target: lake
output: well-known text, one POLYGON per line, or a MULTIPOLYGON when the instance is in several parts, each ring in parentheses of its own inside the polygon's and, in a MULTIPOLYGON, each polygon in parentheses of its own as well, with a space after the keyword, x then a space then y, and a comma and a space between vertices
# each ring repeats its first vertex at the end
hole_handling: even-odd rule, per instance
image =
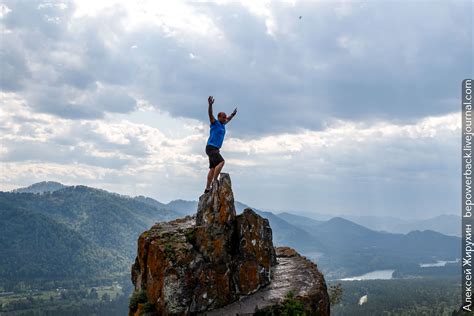
POLYGON ((394 278, 392 277, 393 273, 396 270, 377 270, 375 271, 369 272, 365 274, 358 276, 351 277, 340 279, 341 281, 372 280, 377 280, 379 279, 386 280, 394 278))
POLYGON ((437 262, 435 263, 420 263, 419 266, 423 268, 426 267, 442 267, 446 266, 447 263, 456 263, 460 261, 460 258, 455 259, 457 260, 451 261, 437 260, 437 262))

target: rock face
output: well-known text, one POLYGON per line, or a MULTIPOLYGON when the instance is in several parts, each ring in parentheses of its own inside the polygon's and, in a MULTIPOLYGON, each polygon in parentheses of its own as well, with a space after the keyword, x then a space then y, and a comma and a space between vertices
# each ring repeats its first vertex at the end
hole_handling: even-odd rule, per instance
POLYGON ((315 264, 306 258, 299 255, 294 249, 286 247, 276 247, 277 263, 272 269, 272 282, 266 287, 253 294, 243 297, 238 301, 221 308, 204 313, 208 316, 239 315, 251 315, 259 308, 261 315, 280 315, 285 304, 286 297, 290 291, 293 293, 294 300, 299 301, 304 309, 307 311, 306 315, 319 315, 323 316, 330 315, 330 309, 329 298, 324 277, 315 264))
MULTIPOLYGON (((257 299, 259 308, 280 304, 285 296, 285 291, 296 290, 296 298, 314 310, 324 311, 319 315, 329 315, 329 301, 324 280, 314 264, 290 250, 278 250, 278 258, 272 243, 272 232, 267 219, 263 218, 250 209, 245 209, 242 214, 236 215, 230 177, 224 173, 220 175, 219 185, 200 197, 196 215, 154 225, 151 229, 141 234, 138 240, 138 251, 136 260, 132 267, 132 281, 135 286, 135 296, 141 297, 137 304, 131 304, 129 315, 191 315, 213 313, 208 315, 232 315, 245 312, 233 310, 230 314, 224 308, 231 308, 233 302, 266 293, 265 304, 257 299), (290 276, 284 274, 290 271, 303 275, 301 282, 311 274, 310 282, 304 286, 300 284, 285 285, 274 278, 278 275, 285 280, 290 276), (285 269, 288 260, 292 262, 294 270, 285 269)), ((246 313, 254 313, 256 304, 251 311, 246 313)), ((249 301, 249 309, 253 301, 249 301)))

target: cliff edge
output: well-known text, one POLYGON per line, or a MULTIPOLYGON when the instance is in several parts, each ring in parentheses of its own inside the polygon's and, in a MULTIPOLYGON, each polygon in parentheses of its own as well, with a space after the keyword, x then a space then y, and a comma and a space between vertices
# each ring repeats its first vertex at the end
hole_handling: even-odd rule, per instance
POLYGON ((158 223, 139 236, 137 257, 132 267, 132 281, 136 289, 131 299, 129 315, 236 315, 243 314, 250 315, 259 310, 259 314, 278 315, 289 298, 296 301, 311 315, 330 315, 329 297, 323 275, 319 272, 316 265, 290 248, 273 248, 272 231, 267 220, 248 208, 236 216, 230 176, 222 172, 218 185, 208 193, 200 197, 196 215, 168 222, 158 223))

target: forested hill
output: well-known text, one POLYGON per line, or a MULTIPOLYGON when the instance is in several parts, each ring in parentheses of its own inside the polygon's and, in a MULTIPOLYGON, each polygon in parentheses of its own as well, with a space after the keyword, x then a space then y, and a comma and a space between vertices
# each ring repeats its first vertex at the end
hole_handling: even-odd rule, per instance
POLYGON ((136 199, 84 186, 70 186, 50 192, 46 191, 40 194, 7 192, 0 192, 0 255, 0 279, 17 279, 26 278, 30 280, 37 278, 80 278, 85 276, 112 275, 129 270, 136 248, 136 237, 156 222, 179 217, 175 212, 159 208, 136 199))
MULTIPOLYGON (((176 200, 166 204, 144 196, 131 197, 84 186, 67 186, 52 182, 43 182, 12 192, 0 192, 0 221, 2 233, 0 237, 0 279, 8 275, 10 280, 25 275, 43 277, 65 275, 71 277, 115 274, 129 269, 134 257, 137 236, 159 221, 167 221, 195 212, 197 205, 195 201, 176 200), (72 270, 72 274, 61 273, 72 270), (78 252, 81 256, 75 257, 78 252)), ((363 274, 374 270, 397 269, 397 275, 416 275, 427 273, 427 269, 419 267, 419 263, 431 263, 440 260, 454 260, 460 257, 460 242, 458 237, 448 236, 431 231, 414 231, 407 234, 394 234, 372 230, 343 218, 335 217, 324 222, 288 213, 276 215, 272 213, 254 210, 269 220, 273 230, 273 241, 275 245, 287 245, 316 260, 327 277, 336 278, 363 274)), ((236 201, 237 214, 247 206, 236 201)), ((449 271, 458 267, 451 264, 449 271)))
POLYGON ((87 239, 77 232, 41 214, 23 209, 6 209, 2 207, 0 213, 0 273, 0 283, 21 281, 79 279, 114 275, 124 273, 128 264, 129 260, 116 252, 101 247, 87 239))

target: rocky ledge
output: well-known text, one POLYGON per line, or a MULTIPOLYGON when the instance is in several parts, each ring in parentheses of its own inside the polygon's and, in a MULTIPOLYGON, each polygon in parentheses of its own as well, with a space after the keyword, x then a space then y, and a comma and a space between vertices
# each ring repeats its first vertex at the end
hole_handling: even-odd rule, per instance
POLYGON ((263 315, 279 315, 289 300, 294 300, 310 315, 330 315, 329 298, 324 278, 314 263, 303 257, 290 248, 273 248, 272 233, 268 220, 260 216, 250 209, 245 209, 242 214, 236 215, 230 177, 228 174, 222 173, 219 182, 210 192, 200 197, 196 215, 154 225, 151 229, 141 234, 138 240, 138 251, 136 260, 132 267, 132 281, 135 287, 135 291, 131 299, 129 315, 250 315, 256 312, 263 315))

